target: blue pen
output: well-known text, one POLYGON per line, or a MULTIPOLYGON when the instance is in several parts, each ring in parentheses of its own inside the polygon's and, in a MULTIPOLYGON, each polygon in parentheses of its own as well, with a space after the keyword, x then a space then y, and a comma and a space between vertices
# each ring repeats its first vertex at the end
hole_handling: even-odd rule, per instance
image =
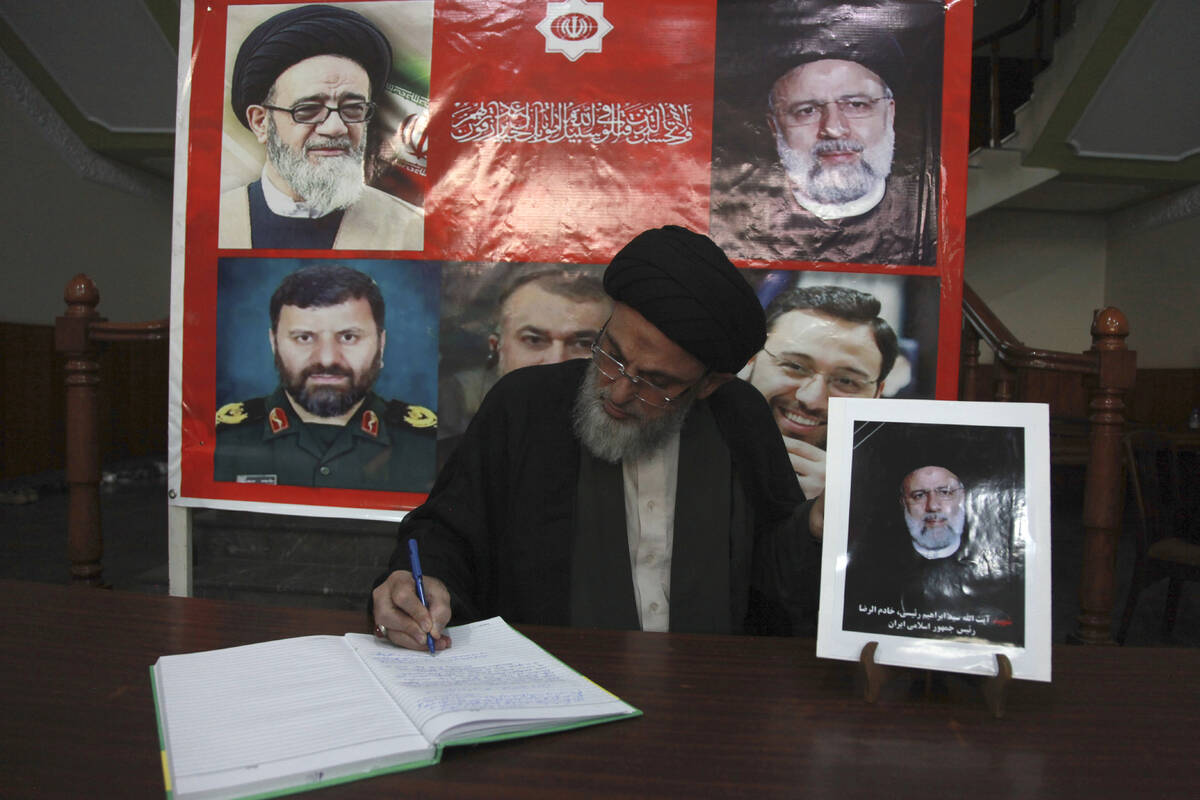
MULTIPOLYGON (((428 604, 426 600, 423 585, 423 579, 418 552, 418 547, 415 539, 409 539, 408 544, 410 556, 411 570, 416 587, 418 596, 423 605, 428 609, 428 604)), ((427 633, 427 644, 430 654, 434 655, 436 651, 435 641, 431 634, 427 633)))

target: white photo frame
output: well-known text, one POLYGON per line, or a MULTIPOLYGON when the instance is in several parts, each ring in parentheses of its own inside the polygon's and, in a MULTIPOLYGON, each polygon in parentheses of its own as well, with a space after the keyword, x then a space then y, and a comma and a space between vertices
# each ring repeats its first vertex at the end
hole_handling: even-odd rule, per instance
POLYGON ((992 676, 997 672, 996 654, 1008 656, 1014 677, 1049 682, 1051 674, 1051 575, 1048 407, 1044 404, 831 398, 829 403, 827 473, 817 657, 857 660, 868 642, 877 642, 876 663, 992 676))

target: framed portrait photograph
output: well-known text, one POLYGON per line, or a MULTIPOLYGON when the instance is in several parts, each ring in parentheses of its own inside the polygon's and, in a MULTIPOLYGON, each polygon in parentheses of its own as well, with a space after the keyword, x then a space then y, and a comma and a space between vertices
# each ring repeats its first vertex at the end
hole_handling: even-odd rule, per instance
POLYGON ((995 654, 1007 655, 1015 678, 1050 681, 1051 583, 1048 406, 1041 404, 831 398, 829 405, 826 503, 817 656, 857 661, 868 642, 877 642, 876 663, 992 676, 997 672, 995 654))
POLYGON ((437 382, 437 321, 439 317, 439 268, 434 262, 383 259, 264 258, 255 256, 218 258, 215 326, 211 340, 202 342, 215 354, 212 395, 194 397, 193 412, 210 409, 205 447, 194 447, 191 458, 207 458, 207 467, 189 471, 187 489, 243 503, 244 510, 259 510, 270 503, 327 501, 357 508, 409 502, 429 490, 435 476, 437 382))

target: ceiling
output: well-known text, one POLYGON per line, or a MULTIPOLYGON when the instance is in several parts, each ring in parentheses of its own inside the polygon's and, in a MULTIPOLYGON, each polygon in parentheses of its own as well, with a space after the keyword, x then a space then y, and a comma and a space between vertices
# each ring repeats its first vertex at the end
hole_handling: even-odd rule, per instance
MULTIPOLYGON (((1200 183, 1200 102, 1195 102, 1200 70, 1193 43, 1200 40, 1200 1, 1184 0, 1063 0, 1063 21, 1098 31, 1076 73, 1058 82, 1038 80, 1034 94, 1057 92, 1037 134, 1022 147, 1022 164, 1055 170, 1059 176, 1005 200, 999 207, 1109 213, 1200 183)), ((168 180, 172 174, 179 6, 178 0, 0 0, 0 55, 6 84, 27 81, 90 150, 168 180)), ((975 0, 975 34, 977 39, 1017 19, 1030 0, 975 0)), ((1033 26, 1005 39, 1001 49, 1005 56, 1033 57, 1033 26)))
POLYGON ((24 81, 53 108, 75 135, 94 151, 168 179, 172 172, 177 63, 179 0, 43 0, 0 0, 0 50, 4 58, 5 81, 11 93, 16 82, 24 81))
MULTIPOLYGON (((1200 81, 1200 60, 1195 57, 1194 42, 1200 39, 1200 4, 1195 0, 1078 0, 1064 5, 1065 28, 1049 66, 1036 80, 1028 108, 1018 112, 1018 132, 1003 144, 1020 151, 1023 166, 1056 171, 1057 175, 998 204, 998 208, 1108 214, 1188 191, 1200 182, 1200 103, 1193 101, 1200 81)), ((982 27, 1005 6, 1024 6, 1026 0, 977 0, 976 37, 992 29, 982 27)))

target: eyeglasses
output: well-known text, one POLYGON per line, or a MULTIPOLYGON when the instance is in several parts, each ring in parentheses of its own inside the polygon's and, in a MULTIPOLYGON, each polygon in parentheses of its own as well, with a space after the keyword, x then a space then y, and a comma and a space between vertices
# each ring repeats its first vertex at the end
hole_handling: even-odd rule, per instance
MULTIPOLYGON (((618 360, 611 354, 601 348, 598 341, 591 346, 593 361, 601 373, 612 382, 622 377, 628 380, 634 389, 634 393, 639 401, 656 408, 665 408, 698 384, 708 375, 707 371, 695 382, 672 396, 667 390, 641 378, 627 374, 624 364, 618 360)), ((598 339, 603 336, 608 323, 602 328, 598 339)))
POLYGON ((819 375, 823 376, 829 394, 839 396, 853 397, 865 395, 873 391, 873 387, 878 383, 878 379, 868 380, 856 373, 836 370, 829 372, 824 372, 817 370, 806 364, 781 358, 764 348, 763 352, 770 356, 785 375, 803 387, 807 387, 819 375))
POLYGON ((964 489, 962 486, 953 487, 947 486, 943 486, 930 489, 925 489, 913 490, 905 495, 906 500, 916 505, 924 503, 931 494, 935 494, 939 500, 948 501, 964 489))
POLYGON ((349 124, 364 123, 373 117, 376 107, 375 103, 367 101, 351 101, 336 107, 330 107, 318 102, 302 102, 288 108, 262 104, 263 108, 289 113, 295 123, 305 125, 318 125, 324 123, 332 113, 336 112, 344 123, 349 124))
POLYGON ((891 95, 873 98, 858 96, 851 96, 823 102, 810 101, 790 106, 780 112, 785 126, 794 127, 808 126, 817 123, 828 106, 836 105, 840 113, 848 119, 861 119, 870 117, 876 112, 876 104, 882 100, 891 100, 891 95))

